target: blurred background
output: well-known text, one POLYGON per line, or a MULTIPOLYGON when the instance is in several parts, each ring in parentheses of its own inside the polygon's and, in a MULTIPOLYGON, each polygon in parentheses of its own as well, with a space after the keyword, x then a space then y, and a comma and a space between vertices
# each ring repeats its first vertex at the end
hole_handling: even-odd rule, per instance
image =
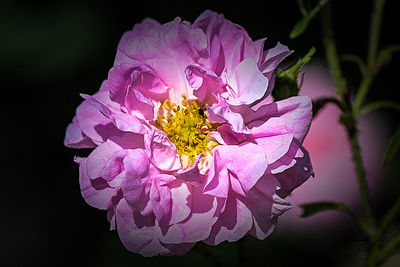
MULTIPOLYGON (((132 1, 128 4, 115 1, 21 1, 2 0, 0 10, 0 64, 2 99, 0 107, 2 118, 2 183, 0 187, 1 210, 0 231, 0 266, 166 266, 204 266, 209 262, 194 250, 181 257, 161 257, 147 258, 128 252, 120 242, 116 231, 110 231, 105 211, 95 209, 86 204, 80 194, 78 176, 78 165, 73 162, 74 155, 86 155, 89 151, 77 151, 63 146, 65 130, 82 100, 78 93, 94 94, 112 66, 120 36, 146 17, 151 17, 162 23, 170 21, 177 16, 192 23, 207 8, 224 14, 226 18, 244 27, 254 40, 267 37, 265 49, 274 46, 278 40, 296 52, 284 62, 293 63, 314 45, 318 50, 305 70, 305 80, 302 94, 308 94, 315 98, 334 94, 331 77, 324 60, 319 17, 315 18, 303 36, 293 40, 288 37, 293 26, 302 16, 295 1, 264 1, 260 3, 249 1, 183 1, 179 3, 168 1, 132 1)), ((328 105, 315 119, 304 145, 309 150, 316 176, 288 197, 294 208, 282 216, 275 231, 263 241, 248 237, 240 249, 245 249, 249 265, 272 266, 361 266, 367 244, 364 236, 346 215, 334 211, 322 213, 306 219, 299 218, 301 211, 297 206, 302 203, 325 200, 342 201, 356 209, 360 207, 358 189, 344 130, 338 123, 339 109, 328 105)), ((396 166, 400 162, 398 156, 388 167, 382 168, 383 156, 388 140, 399 124, 399 115, 392 111, 382 110, 364 116, 360 123, 360 139, 376 216, 380 218, 399 194, 400 184, 396 166)), ((335 37, 340 55, 352 53, 365 58, 367 46, 372 1, 353 0, 349 1, 332 1, 335 37)), ((373 84, 367 101, 384 100, 400 101, 398 74, 400 67, 400 54, 395 54, 390 65, 382 69, 373 84)), ((400 43, 400 34, 394 0, 388 0, 384 12, 380 43, 381 47, 400 43)), ((226 243, 210 248, 210 252, 228 265, 237 267, 237 243, 226 243)), ((361 77, 356 66, 347 62, 342 65, 350 90, 356 90, 361 77)), ((384 266, 400 266, 400 258, 395 256, 384 266)), ((399 230, 399 218, 390 231, 399 230)))

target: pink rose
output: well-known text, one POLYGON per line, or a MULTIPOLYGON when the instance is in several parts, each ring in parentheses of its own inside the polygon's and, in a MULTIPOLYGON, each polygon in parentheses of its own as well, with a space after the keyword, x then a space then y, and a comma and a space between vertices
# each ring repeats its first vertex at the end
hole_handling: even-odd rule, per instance
POLYGON ((253 41, 243 28, 225 19, 222 15, 207 10, 192 24, 179 18, 162 25, 151 19, 146 19, 124 34, 119 44, 114 66, 98 92, 92 96, 82 95, 86 100, 77 108, 76 115, 67 129, 64 145, 75 148, 95 148, 87 158, 75 158, 80 165, 80 182, 82 194, 88 204, 106 211, 112 229, 117 229, 120 237, 127 249, 145 256, 186 253, 199 240, 214 245, 226 240, 234 242, 248 233, 262 240, 273 230, 279 216, 291 207, 284 198, 313 174, 309 157, 302 145, 312 119, 310 97, 299 96, 276 102, 270 96, 274 83, 274 71, 279 63, 292 52, 280 43, 268 50, 263 50, 265 39, 253 41))

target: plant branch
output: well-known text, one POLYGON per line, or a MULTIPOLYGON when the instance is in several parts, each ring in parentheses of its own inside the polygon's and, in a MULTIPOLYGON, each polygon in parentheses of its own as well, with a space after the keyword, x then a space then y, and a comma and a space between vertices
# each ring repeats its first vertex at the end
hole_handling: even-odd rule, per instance
POLYGON ((368 51, 367 58, 367 72, 363 75, 363 79, 356 96, 354 103, 354 108, 357 114, 358 113, 369 90, 374 77, 377 71, 376 65, 377 57, 378 43, 381 24, 381 20, 385 2, 385 0, 375 0, 371 20, 369 39, 368 51))
POLYGON ((343 77, 335 44, 332 23, 332 18, 331 3, 328 3, 322 10, 321 14, 322 28, 323 40, 325 48, 326 57, 333 76, 335 85, 337 89, 337 94, 341 100, 345 92, 345 81, 343 77))
POLYGON ((358 138, 356 122, 353 112, 351 110, 343 113, 339 121, 345 126, 350 144, 356 171, 363 207, 367 222, 372 231, 374 231, 374 221, 372 212, 372 208, 370 196, 365 176, 365 168, 363 164, 358 138))
POLYGON ((308 12, 304 5, 303 1, 301 0, 297 0, 297 2, 299 6, 300 11, 304 18, 308 13, 308 12))
POLYGON ((382 237, 384 233, 389 226, 398 214, 399 214, 400 210, 400 196, 399 196, 396 202, 383 219, 381 224, 378 230, 378 234, 377 232, 378 237, 382 237))
POLYGON ((365 75, 366 71, 366 66, 362 58, 359 57, 355 55, 351 54, 345 54, 340 56, 340 59, 344 61, 352 62, 358 65, 360 72, 363 75, 365 75))
POLYGON ((392 256, 397 252, 398 252, 398 248, 400 247, 400 234, 397 235, 397 236, 387 243, 385 247, 382 250, 380 254, 380 262, 382 263, 386 260, 390 258, 392 256))
POLYGON ((313 115, 313 119, 319 113, 326 104, 331 103, 335 105, 341 110, 343 111, 343 107, 342 104, 337 98, 333 97, 322 97, 324 98, 319 98, 315 100, 313 100, 312 109, 313 115))
POLYGON ((363 106, 362 108, 361 106, 360 113, 358 114, 356 114, 356 116, 363 115, 378 109, 382 108, 393 109, 399 111, 400 111, 400 104, 395 102, 389 101, 376 101, 363 106))
POLYGON ((378 44, 381 25, 382 15, 385 3, 385 0, 375 0, 374 4, 374 8, 372 13, 370 30, 369 41, 368 53, 367 60, 367 65, 370 70, 373 70, 376 60, 378 48, 378 44))

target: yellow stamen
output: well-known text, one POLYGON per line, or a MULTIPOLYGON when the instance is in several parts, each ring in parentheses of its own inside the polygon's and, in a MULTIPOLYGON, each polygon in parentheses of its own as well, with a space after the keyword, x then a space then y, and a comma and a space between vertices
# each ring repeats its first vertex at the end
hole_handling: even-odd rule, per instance
POLYGON ((202 153, 205 154, 218 144, 217 142, 211 142, 206 138, 208 133, 215 129, 217 125, 214 125, 209 123, 205 114, 205 108, 201 103, 196 100, 193 101, 187 100, 186 95, 182 93, 182 106, 179 106, 166 100, 162 106, 171 113, 166 116, 158 116, 155 121, 155 125, 166 133, 171 142, 175 144, 178 154, 183 158, 189 158, 189 166, 192 166, 196 159, 197 155, 202 153))

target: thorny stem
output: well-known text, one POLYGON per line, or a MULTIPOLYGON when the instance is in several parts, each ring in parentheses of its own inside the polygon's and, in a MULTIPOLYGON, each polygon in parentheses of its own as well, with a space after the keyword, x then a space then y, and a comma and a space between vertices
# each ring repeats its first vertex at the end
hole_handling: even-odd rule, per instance
POLYGON ((358 181, 365 214, 368 223, 370 227, 373 227, 373 221, 371 203, 369 195, 368 188, 365 177, 365 170, 363 164, 358 141, 356 121, 345 87, 345 81, 342 74, 333 34, 331 8, 331 2, 322 11, 322 27, 324 43, 328 64, 332 72, 338 95, 344 108, 341 120, 346 129, 350 143, 358 181))
POLYGON ((362 72, 362 80, 353 105, 350 103, 345 81, 343 77, 339 62, 333 35, 333 29, 331 23, 331 8, 329 3, 323 10, 322 14, 322 23, 323 37, 327 60, 332 73, 340 102, 338 105, 336 101, 329 101, 336 104, 342 109, 342 113, 340 121, 346 129, 351 148, 352 153, 364 210, 365 220, 359 222, 361 227, 366 230, 370 237, 370 252, 367 261, 368 267, 374 267, 382 263, 395 253, 399 251, 400 241, 400 235, 398 235, 390 241, 382 249, 382 238, 385 231, 396 216, 400 211, 400 197, 395 204, 384 218, 379 228, 376 227, 372 212, 372 206, 369 191, 365 177, 365 169, 363 163, 358 139, 357 126, 357 119, 361 111, 365 111, 372 110, 378 107, 386 107, 398 109, 400 107, 390 102, 379 102, 364 108, 362 106, 374 78, 377 72, 377 55, 379 35, 382 16, 385 0, 375 0, 371 20, 368 51, 366 68, 362 72))
POLYGON ((342 123, 345 126, 353 155, 352 155, 355 166, 358 182, 362 200, 363 207, 366 219, 370 228, 374 229, 374 222, 372 212, 372 208, 371 201, 367 184, 365 177, 365 169, 363 163, 359 144, 358 139, 357 128, 353 113, 351 111, 348 113, 349 119, 342 115, 343 121, 342 119, 342 123))

